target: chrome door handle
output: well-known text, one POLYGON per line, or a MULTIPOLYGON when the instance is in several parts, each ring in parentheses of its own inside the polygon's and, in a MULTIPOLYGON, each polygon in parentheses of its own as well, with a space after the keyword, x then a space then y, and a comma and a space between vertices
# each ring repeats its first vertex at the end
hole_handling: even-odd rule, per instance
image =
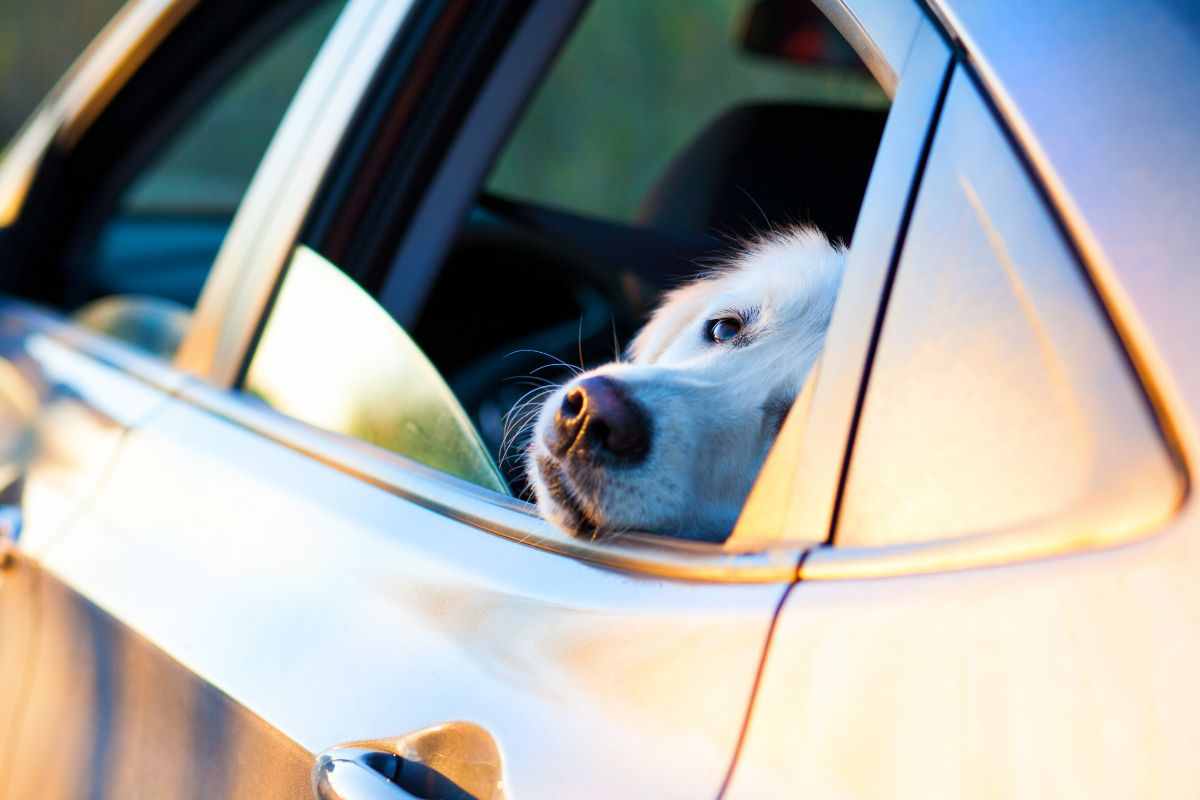
POLYGON ((482 800, 504 800, 503 772, 498 748, 488 732, 473 723, 450 722, 393 739, 356 742, 331 748, 320 754, 312 773, 313 792, 319 800, 482 800))
POLYGON ((16 544, 20 537, 22 521, 21 509, 14 505, 0 505, 0 569, 7 567, 11 563, 16 544))

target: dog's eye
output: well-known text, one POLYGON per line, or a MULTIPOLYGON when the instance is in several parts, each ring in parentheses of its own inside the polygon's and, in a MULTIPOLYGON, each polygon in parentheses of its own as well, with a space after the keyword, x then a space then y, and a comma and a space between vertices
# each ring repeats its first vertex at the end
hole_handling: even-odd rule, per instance
POLYGON ((711 320, 707 324, 708 337, 714 342, 721 344, 727 343, 734 339, 742 329, 742 323, 740 319, 729 317, 711 320))

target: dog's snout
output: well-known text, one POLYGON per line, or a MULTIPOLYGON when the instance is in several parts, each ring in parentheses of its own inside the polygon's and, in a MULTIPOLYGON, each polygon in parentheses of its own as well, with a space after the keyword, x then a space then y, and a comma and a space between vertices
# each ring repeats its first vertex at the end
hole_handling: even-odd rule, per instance
POLYGON ((552 450, 560 456, 573 449, 581 455, 607 455, 623 462, 635 462, 644 457, 649 448, 650 428, 645 414, 616 381, 601 375, 583 379, 567 389, 555 417, 550 444, 552 450))

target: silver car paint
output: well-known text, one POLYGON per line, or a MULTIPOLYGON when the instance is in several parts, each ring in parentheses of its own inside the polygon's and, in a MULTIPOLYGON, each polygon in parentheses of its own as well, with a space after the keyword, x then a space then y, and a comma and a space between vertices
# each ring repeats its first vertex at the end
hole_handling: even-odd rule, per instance
MULTIPOLYGON (((735 797, 787 790, 814 796, 1008 797, 1013 796, 1194 797, 1200 789, 1188 732, 1200 708, 1195 676, 1200 663, 1196 587, 1200 519, 1190 494, 1172 518, 1139 543, 1111 550, 1011 567, 923 577, 798 583, 781 611, 730 794, 735 797)), ((1194 144, 1199 100, 1193 80, 1200 52, 1195 39, 1195 10, 1182 3, 1092 3, 1086 10, 1055 0, 1040 4, 934 3, 986 87, 1081 254, 1185 467, 1192 467, 1197 446, 1194 418, 1200 387, 1195 357, 1199 279, 1191 265, 1199 244, 1191 200, 1200 184, 1194 144)))

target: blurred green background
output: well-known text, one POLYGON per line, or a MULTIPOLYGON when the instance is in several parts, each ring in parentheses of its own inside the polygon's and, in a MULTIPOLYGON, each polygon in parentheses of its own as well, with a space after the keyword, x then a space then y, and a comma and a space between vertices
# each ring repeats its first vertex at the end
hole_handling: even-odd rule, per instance
POLYGON ((123 0, 0 0, 0 143, 6 143, 92 38, 123 4, 123 0))
POLYGON ((889 101, 865 69, 804 66, 749 53, 740 48, 740 33, 753 0, 597 0, 589 9, 520 122, 488 181, 488 188, 499 193, 631 223, 639 203, 673 157, 716 116, 740 103, 771 99, 883 109, 889 101))

